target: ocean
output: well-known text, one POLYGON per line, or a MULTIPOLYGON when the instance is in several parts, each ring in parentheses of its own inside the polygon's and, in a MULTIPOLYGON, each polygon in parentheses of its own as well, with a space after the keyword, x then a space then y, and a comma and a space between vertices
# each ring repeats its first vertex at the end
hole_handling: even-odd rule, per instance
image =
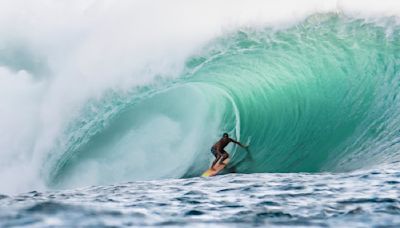
POLYGON ((4 0, 0 12, 0 142, 0 226, 51 226, 196 226, 237 227, 260 226, 325 226, 380 227, 400 226, 399 209, 400 111, 400 4, 395 1, 320 1, 314 0, 292 1, 134 1, 55 1, 43 0, 32 2, 4 0), (213 159, 210 148, 224 133, 249 146, 249 151, 231 144, 227 149, 231 161, 221 175, 209 178, 198 177, 210 166, 213 159))
POLYGON ((138 181, 112 185, 96 186, 67 190, 39 192, 34 191, 10 197, 0 195, 0 226, 5 227, 179 227, 329 227, 398 227, 400 223, 399 187, 400 173, 396 168, 335 174, 327 173, 311 174, 307 173, 243 174, 230 174, 207 178, 198 177, 183 179, 173 179, 153 181, 138 181))

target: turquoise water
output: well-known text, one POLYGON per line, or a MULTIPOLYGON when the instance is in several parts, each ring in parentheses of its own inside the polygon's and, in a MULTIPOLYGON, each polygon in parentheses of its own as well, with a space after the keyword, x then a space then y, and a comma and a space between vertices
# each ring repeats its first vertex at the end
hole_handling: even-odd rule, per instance
MULTIPOLYGON (((398 138, 398 117, 397 82, 399 75, 399 28, 388 21, 380 26, 361 20, 350 19, 340 15, 330 14, 326 15, 315 15, 293 28, 277 32, 244 30, 222 39, 223 47, 215 54, 213 59, 199 67, 193 74, 193 80, 221 89, 228 94, 237 109, 236 119, 240 126, 240 140, 250 143, 252 161, 247 161, 238 165, 239 172, 297 172, 340 171, 363 167, 383 161, 397 154, 398 147, 387 148, 377 154, 381 146, 398 138)), ((225 115, 233 114, 231 110, 225 110, 225 115)), ((229 115, 224 123, 230 123, 229 115)))
POLYGON ((55 148, 45 170, 49 183, 58 186, 69 185, 70 178, 80 172, 95 169, 86 161, 95 161, 103 167, 96 175, 102 177, 97 181, 102 184, 134 179, 139 180, 170 177, 198 176, 208 165, 212 158, 209 148, 224 131, 229 132, 232 137, 250 145, 249 153, 239 148, 229 148, 232 159, 230 169, 240 173, 269 172, 314 172, 329 171, 340 172, 371 167, 398 160, 399 136, 399 100, 398 95, 400 36, 400 27, 390 18, 377 22, 349 18, 339 14, 316 14, 289 28, 275 31, 267 28, 245 28, 227 34, 212 41, 197 54, 186 61, 186 67, 178 79, 169 80, 161 79, 146 87, 139 87, 125 93, 113 92, 107 93, 104 98, 88 104, 65 132, 63 145, 55 148), (124 167, 124 172, 115 174, 114 168, 124 167), (146 167, 153 164, 159 167, 146 172, 146 167))

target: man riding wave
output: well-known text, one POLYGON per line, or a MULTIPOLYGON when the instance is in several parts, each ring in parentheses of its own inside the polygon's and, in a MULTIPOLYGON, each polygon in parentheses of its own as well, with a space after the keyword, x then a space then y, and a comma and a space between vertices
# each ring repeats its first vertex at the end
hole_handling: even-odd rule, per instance
POLYGON ((229 156, 229 154, 223 149, 231 142, 232 142, 244 148, 246 148, 249 146, 245 146, 239 142, 233 139, 229 138, 229 135, 226 133, 224 133, 222 138, 212 146, 211 151, 215 157, 215 159, 212 164, 211 169, 215 170, 213 169, 214 165, 220 160, 219 164, 223 164, 223 163, 229 156))

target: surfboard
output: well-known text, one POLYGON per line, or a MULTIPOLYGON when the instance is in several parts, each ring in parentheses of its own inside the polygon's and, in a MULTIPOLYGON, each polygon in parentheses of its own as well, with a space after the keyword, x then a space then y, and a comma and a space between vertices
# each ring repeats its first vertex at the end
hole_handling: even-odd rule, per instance
POLYGON ((205 171, 202 175, 202 177, 209 177, 217 175, 220 171, 224 169, 229 162, 229 158, 227 158, 222 165, 217 162, 218 163, 214 165, 214 170, 211 169, 211 168, 205 171))

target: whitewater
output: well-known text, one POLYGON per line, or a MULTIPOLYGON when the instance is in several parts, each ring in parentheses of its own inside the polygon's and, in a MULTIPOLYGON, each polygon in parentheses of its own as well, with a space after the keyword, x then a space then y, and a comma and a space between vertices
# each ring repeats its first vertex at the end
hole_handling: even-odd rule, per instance
POLYGON ((112 1, 108 0, 62 1, 43 0, 31 2, 20 0, 1 0, 0 13, 0 226, 149 226, 262 225, 337 226, 396 225, 400 206, 398 189, 400 152, 400 99, 398 92, 400 77, 400 4, 396 1, 341 1, 337 0, 267 1, 112 1), (250 147, 248 151, 232 145, 227 148, 231 161, 223 175, 213 178, 198 178, 214 159, 209 148, 224 132, 250 147))

